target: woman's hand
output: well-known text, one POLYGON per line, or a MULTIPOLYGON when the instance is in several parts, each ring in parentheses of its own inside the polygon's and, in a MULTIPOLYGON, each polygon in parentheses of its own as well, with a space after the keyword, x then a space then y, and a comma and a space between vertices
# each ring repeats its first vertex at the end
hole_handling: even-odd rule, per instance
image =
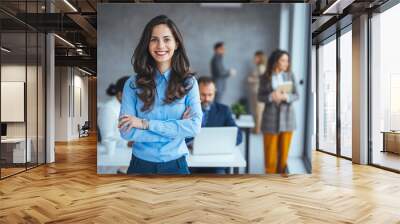
POLYGON ((287 102, 288 100, 288 94, 287 93, 283 93, 282 98, 283 96, 282 100, 287 102))
POLYGON ((128 115, 123 115, 119 118, 119 122, 118 127, 120 129, 124 132, 130 131, 133 128, 143 128, 143 124, 142 120, 134 116, 128 115))
POLYGON ((272 97, 272 101, 279 105, 281 100, 280 99, 280 94, 279 96, 280 92, 276 90, 274 92, 273 90, 271 97, 272 97))
POLYGON ((186 108, 182 116, 182 119, 190 119, 191 117, 190 110, 191 108, 190 107, 186 107, 186 108))
POLYGON ((279 105, 282 101, 286 101, 288 97, 287 94, 282 91, 276 90, 273 92, 272 93, 272 101, 278 104, 279 105))

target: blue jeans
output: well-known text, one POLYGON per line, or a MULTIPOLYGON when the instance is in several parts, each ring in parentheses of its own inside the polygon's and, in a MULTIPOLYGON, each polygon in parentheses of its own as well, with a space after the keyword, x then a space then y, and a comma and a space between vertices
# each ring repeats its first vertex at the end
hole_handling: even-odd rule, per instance
POLYGON ((189 169, 192 174, 228 174, 225 167, 193 167, 189 169))
POLYGON ((183 156, 175 160, 170 161, 166 162, 152 162, 143 160, 136 157, 132 154, 132 157, 127 172, 128 175, 133 174, 190 174, 186 160, 187 159, 183 156))

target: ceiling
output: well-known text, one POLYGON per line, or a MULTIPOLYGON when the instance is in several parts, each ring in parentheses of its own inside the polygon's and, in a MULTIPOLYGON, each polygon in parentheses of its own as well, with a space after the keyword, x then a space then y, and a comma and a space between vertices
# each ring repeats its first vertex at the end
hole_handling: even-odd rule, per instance
MULTIPOLYGON (((55 38, 56 65, 80 66, 96 73, 96 59, 97 55, 96 50, 97 36, 96 32, 97 26, 97 3, 126 3, 171 2, 167 0, 96 0, 47 0, 47 6, 45 0, 29 0, 25 1, 11 0, 1 0, 0 5, 0 21, 2 32, 2 45, 14 49, 14 54, 25 54, 25 30, 43 32, 55 32, 60 38, 55 38), (67 43, 61 39, 67 40, 70 44, 67 43)), ((346 16, 352 16, 383 4, 386 0, 307 0, 303 1, 293 0, 255 0, 247 1, 239 0, 236 2, 273 3, 296 3, 301 2, 310 3, 312 8, 312 34, 314 39, 327 34, 323 34, 338 21, 346 16)), ((28 46, 27 50, 28 54, 35 51, 36 45, 28 38, 28 46)), ((221 2, 221 0, 205 0, 197 2, 221 2)), ((194 2, 189 0, 176 0, 173 2, 194 2)))

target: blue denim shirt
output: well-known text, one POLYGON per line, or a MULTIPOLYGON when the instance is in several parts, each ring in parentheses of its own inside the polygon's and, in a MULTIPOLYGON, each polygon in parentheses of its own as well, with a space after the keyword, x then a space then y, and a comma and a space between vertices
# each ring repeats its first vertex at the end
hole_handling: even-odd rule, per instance
POLYGON ((149 130, 143 130, 134 128, 126 132, 120 131, 122 138, 134 142, 132 151, 135 156, 143 160, 154 162, 165 162, 177 159, 188 154, 188 149, 185 143, 185 138, 189 137, 193 137, 201 130, 202 114, 198 84, 194 76, 191 81, 193 85, 190 91, 182 98, 170 104, 164 102, 165 95, 171 71, 169 69, 163 74, 157 71, 156 78, 156 94, 154 104, 151 110, 142 112, 143 103, 135 92, 142 91, 136 87, 135 81, 136 76, 133 76, 125 83, 120 111, 120 116, 125 115, 132 115, 142 119, 147 119, 149 122, 149 130), (186 107, 190 107, 191 115, 190 119, 181 119, 186 107))

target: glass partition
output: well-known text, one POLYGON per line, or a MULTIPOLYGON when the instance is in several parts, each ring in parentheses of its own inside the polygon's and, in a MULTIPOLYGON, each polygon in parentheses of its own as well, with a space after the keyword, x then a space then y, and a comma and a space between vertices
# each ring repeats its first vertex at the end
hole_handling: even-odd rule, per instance
POLYGON ((13 33, 2 33, 1 36, 1 88, 1 104, 0 108, 1 112, 2 136, 1 143, 1 162, 2 160, 1 172, 2 178, 26 170, 26 162, 31 162, 31 151, 29 151, 29 146, 26 141, 26 93, 26 83, 27 67, 26 62, 27 58, 26 37, 26 32, 17 32, 13 33))
MULTIPOLYGON (((46 56, 45 47, 45 35, 38 30, 26 23, 19 21, 11 15, 0 12, 0 36, 1 54, 0 61, 1 73, 0 78, 1 84, 0 89, 1 95, 0 104, 1 131, 2 135, 0 147, 0 177, 1 179, 36 166, 45 162, 45 63, 46 56)), ((44 1, 1 1, 0 6, 15 9, 16 15, 21 17, 25 12, 32 13, 40 13, 44 12, 44 1)))

